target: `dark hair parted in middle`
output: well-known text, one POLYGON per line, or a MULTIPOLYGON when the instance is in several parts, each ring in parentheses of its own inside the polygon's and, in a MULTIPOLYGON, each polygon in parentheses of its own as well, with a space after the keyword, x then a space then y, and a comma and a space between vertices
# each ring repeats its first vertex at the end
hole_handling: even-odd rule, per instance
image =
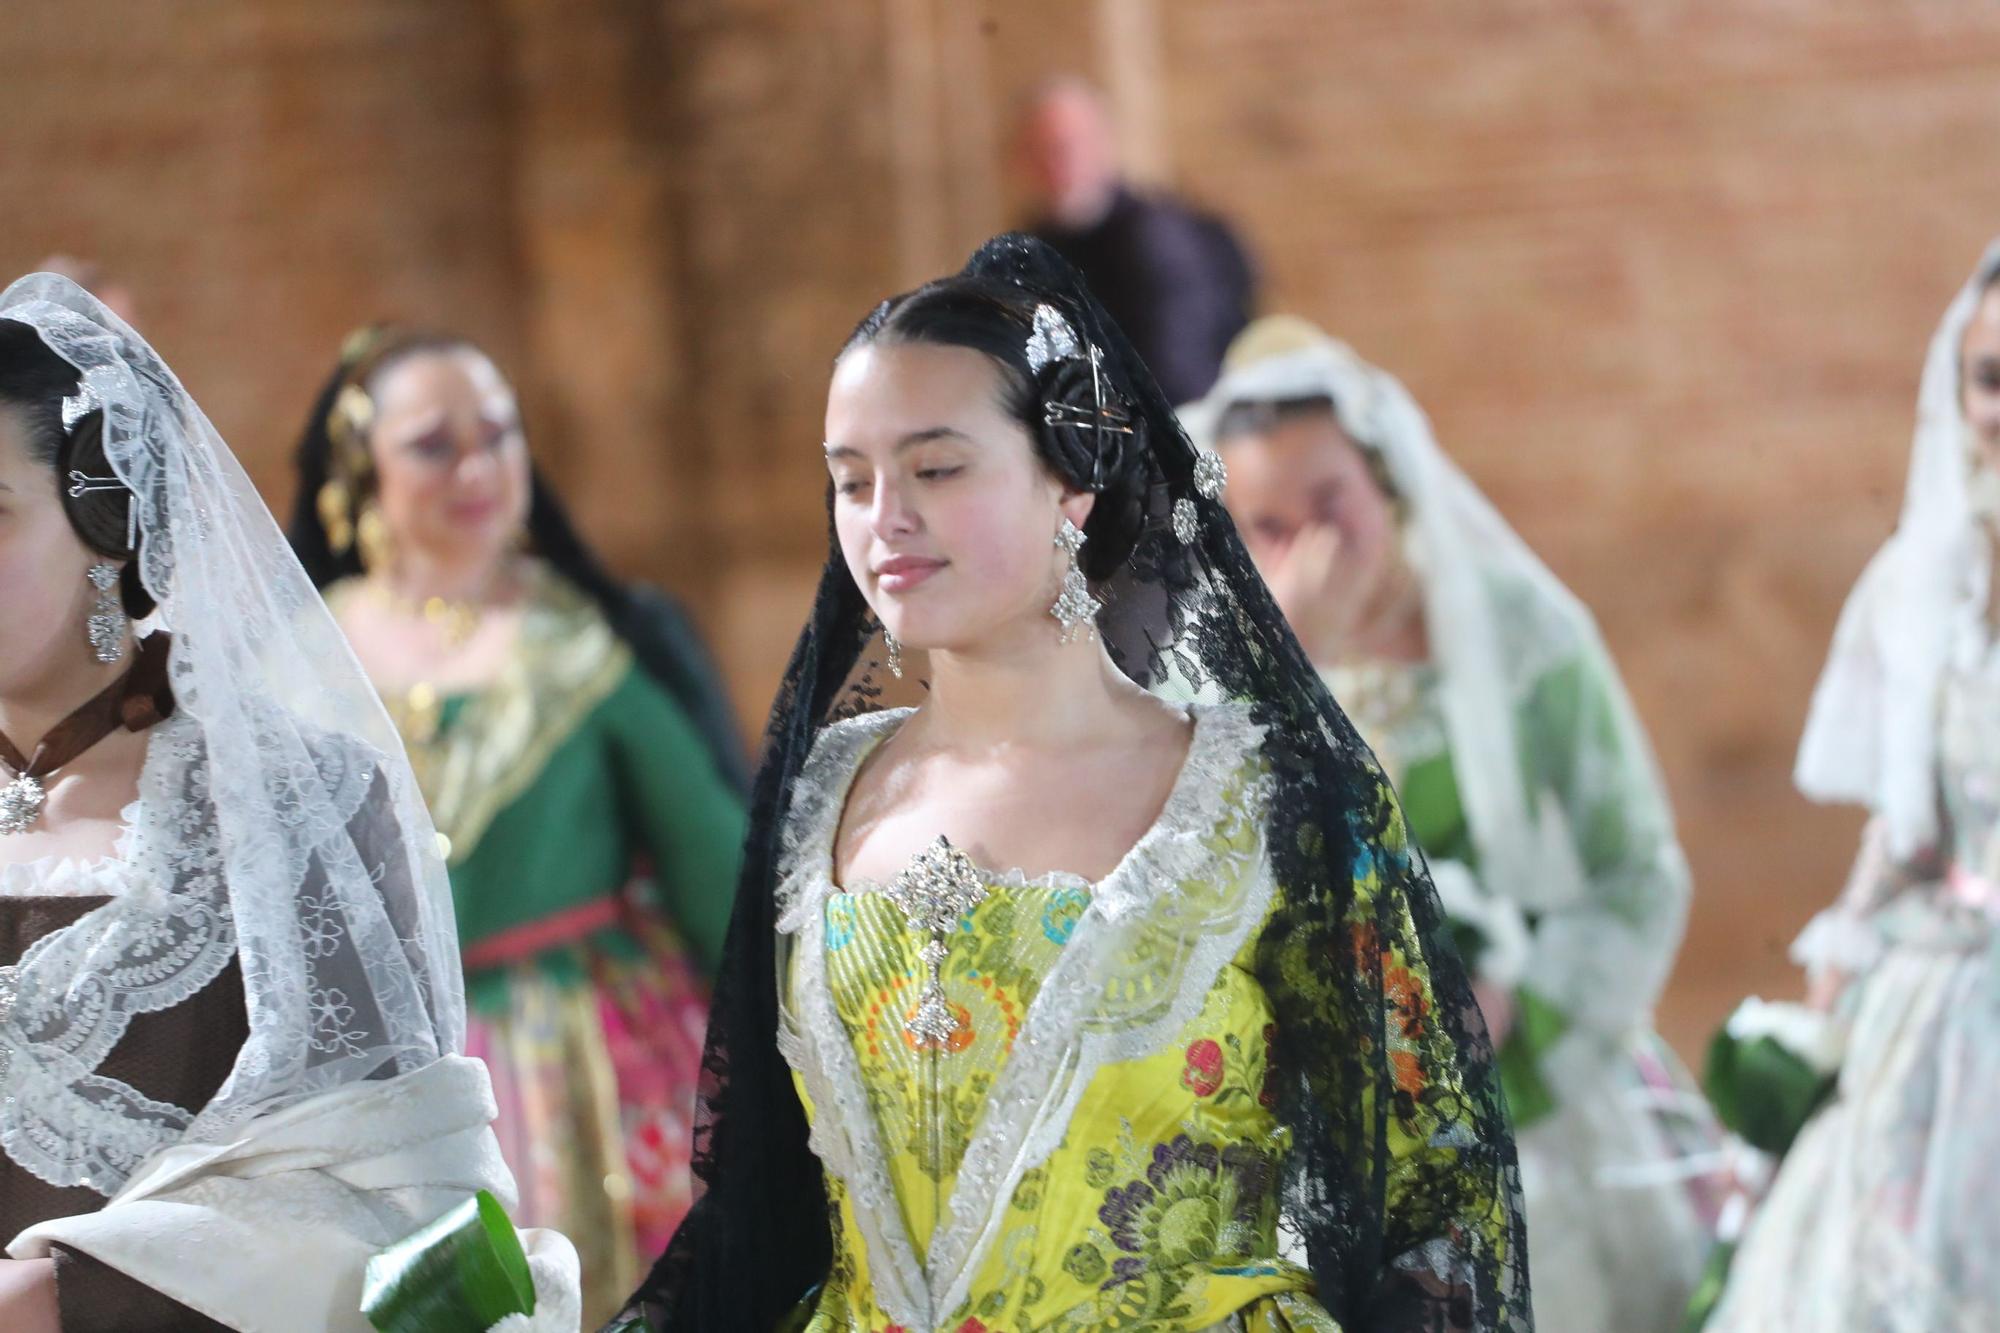
POLYGON ((1052 360, 1037 371, 1029 360, 1028 343, 1035 332, 1036 300, 1018 287, 975 276, 955 275, 882 302, 857 326, 840 355, 868 345, 923 344, 964 348, 984 354, 998 370, 1000 407, 1027 431, 1042 462, 1065 485, 1098 497, 1084 528, 1088 541, 1080 556, 1081 569, 1092 583, 1111 578, 1132 554, 1144 529, 1151 476, 1143 423, 1106 369, 1094 366, 1087 354, 1052 360), (1051 404, 1064 405, 1068 410, 1051 413, 1051 404))

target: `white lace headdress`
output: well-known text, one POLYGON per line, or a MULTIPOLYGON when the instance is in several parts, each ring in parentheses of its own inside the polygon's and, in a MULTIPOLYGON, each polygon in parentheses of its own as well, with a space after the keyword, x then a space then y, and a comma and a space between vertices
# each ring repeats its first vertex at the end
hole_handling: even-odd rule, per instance
POLYGON ((17 281, 0 296, 0 317, 29 325, 82 376, 83 388, 102 410, 106 459, 136 500, 141 578, 160 608, 150 628, 172 634, 169 674, 178 710, 151 738, 130 850, 139 886, 28 948, 15 970, 16 1003, 0 1025, 0 1148, 44 1180, 111 1193, 150 1155, 182 1139, 221 1140, 245 1120, 339 1085, 413 1071, 461 1047, 465 1012, 444 862, 393 728, 351 652, 242 468, 172 372, 141 337, 71 280, 43 272, 17 281), (222 1090, 192 1116, 96 1072, 135 1015, 177 1005, 213 980, 234 957, 241 962, 250 1033, 222 1090))
MULTIPOLYGON (((1404 547, 1422 582, 1432 657, 1441 671, 1441 699, 1456 778, 1483 876, 1523 909, 1563 906, 1585 892, 1555 801, 1527 789, 1516 723, 1518 707, 1548 669, 1583 657, 1600 666, 1610 714, 1607 729, 1576 727, 1574 772, 1608 780, 1621 769, 1637 789, 1662 790, 1644 732, 1616 677, 1591 614, 1531 550, 1438 444, 1426 415, 1398 379, 1300 319, 1266 320, 1273 346, 1237 353, 1210 394, 1179 412, 1195 442, 1214 449, 1221 417, 1234 405, 1329 397, 1345 434, 1381 459, 1406 510, 1404 547)), ((1646 846, 1677 848, 1671 827, 1653 829, 1646 846)))
POLYGON ((1972 442, 1960 401, 1960 346, 1980 299, 2000 270, 2000 241, 1995 241, 1951 304, 1932 338, 1921 378, 1911 464, 1898 527, 1867 567, 1851 593, 1838 622, 1830 656, 1816 688, 1794 774, 1800 790, 1817 801, 1862 803, 1883 820, 1891 854, 1908 858, 1937 839, 1936 773, 1939 690, 1948 661, 1954 614, 1968 591, 1979 544, 1970 487, 1972 442))

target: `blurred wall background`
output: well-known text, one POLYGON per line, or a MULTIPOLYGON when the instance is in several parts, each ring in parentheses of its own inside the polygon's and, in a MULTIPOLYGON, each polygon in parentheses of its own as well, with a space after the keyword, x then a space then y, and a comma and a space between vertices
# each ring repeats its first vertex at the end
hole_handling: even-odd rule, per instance
POLYGON ((613 564, 682 594, 710 632, 753 728, 780 673, 825 549, 818 427, 829 357, 875 299, 956 265, 983 235, 1019 220, 1007 168, 1008 124, 1021 92, 1055 71, 1096 79, 1118 112, 1131 170, 1228 214, 1259 254, 1265 307, 1308 314, 1406 378, 1451 447, 1526 537, 1597 611, 1660 750, 1697 878, 1696 911, 1662 1024, 1689 1055, 1739 994, 1795 991, 1783 944, 1841 882, 1860 819, 1807 805, 1789 789, 1789 760, 1842 593, 1894 519, 1924 341, 2000 218, 2000 11, 1985 0, 1438 0, 838 0, 69 0, 0 10, 0 269, 18 274, 53 250, 95 258, 134 293, 138 322, 178 369, 278 508, 290 503, 288 452, 345 331, 385 315, 457 329, 485 343, 518 379, 538 453, 613 564))

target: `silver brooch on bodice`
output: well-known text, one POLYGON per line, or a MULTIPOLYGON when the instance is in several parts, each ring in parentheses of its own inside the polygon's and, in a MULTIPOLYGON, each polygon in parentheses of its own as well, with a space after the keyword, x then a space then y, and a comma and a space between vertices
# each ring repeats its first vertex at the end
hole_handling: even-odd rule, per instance
POLYGON ((949 952, 948 936, 957 929, 960 917, 985 898, 988 888, 974 863, 943 836, 917 856, 885 891, 886 896, 904 913, 910 929, 930 937, 918 955, 927 964, 927 979, 918 1004, 905 1023, 906 1031, 922 1045, 948 1052, 962 1021, 944 995, 940 969, 949 952))
POLYGON ((33 825, 46 799, 46 792, 40 782, 25 773, 0 787, 0 834, 12 834, 24 832, 33 825))

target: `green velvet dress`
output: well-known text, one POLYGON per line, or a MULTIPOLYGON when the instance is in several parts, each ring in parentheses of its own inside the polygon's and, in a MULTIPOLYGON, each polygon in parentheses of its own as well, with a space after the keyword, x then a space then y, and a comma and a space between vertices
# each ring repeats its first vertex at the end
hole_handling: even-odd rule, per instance
MULTIPOLYGON (((663 1245, 687 1208, 690 1123, 706 1013, 706 978, 719 952, 733 899, 745 822, 743 801, 682 704, 641 667, 592 602, 550 570, 537 566, 515 654, 495 679, 480 689, 441 696, 421 684, 387 697, 439 830, 450 841, 449 867, 469 996, 468 1052, 489 1063, 499 1104, 496 1131, 521 1189, 520 1223, 559 1228, 575 1242, 583 1262, 586 1315, 607 1314, 663 1245)), ((336 613, 357 588, 345 582, 327 590, 336 613)))

